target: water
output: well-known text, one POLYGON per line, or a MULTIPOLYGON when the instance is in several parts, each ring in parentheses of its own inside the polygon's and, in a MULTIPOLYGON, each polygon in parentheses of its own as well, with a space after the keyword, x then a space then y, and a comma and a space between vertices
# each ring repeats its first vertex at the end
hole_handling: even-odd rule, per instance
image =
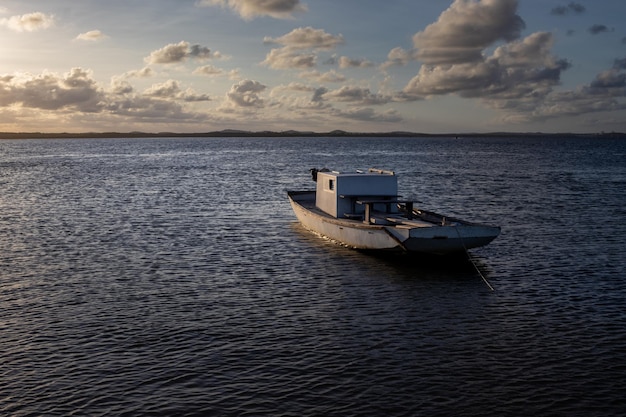
POLYGON ((321 138, 178 138, 174 139, 46 140, 0 141, 0 414, 15 416, 115 415, 242 416, 381 416, 493 415, 614 416, 626 414, 626 294, 624 250, 626 246, 626 142, 588 139, 321 138), (295 221, 284 190, 313 188, 307 169, 322 166, 343 170, 378 167, 397 171, 401 195, 422 201, 423 208, 502 226, 502 235, 489 246, 472 251, 478 266, 495 289, 492 293, 470 265, 426 265, 376 258, 346 249, 306 232, 295 221))

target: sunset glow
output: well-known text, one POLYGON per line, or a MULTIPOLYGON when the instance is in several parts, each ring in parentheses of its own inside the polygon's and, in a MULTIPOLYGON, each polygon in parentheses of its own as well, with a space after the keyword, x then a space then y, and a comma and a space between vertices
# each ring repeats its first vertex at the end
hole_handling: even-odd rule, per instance
POLYGON ((445 2, 398 0, 379 5, 360 1, 241 0, 155 1, 144 3, 55 0, 27 2, 8 0, 0 8, 0 131, 45 132, 130 131, 204 132, 226 129, 259 130, 292 130, 407 131, 431 133, 512 131, 575 132, 626 131, 626 33, 620 20, 626 13, 626 2, 545 2, 537 0, 452 0, 445 2))

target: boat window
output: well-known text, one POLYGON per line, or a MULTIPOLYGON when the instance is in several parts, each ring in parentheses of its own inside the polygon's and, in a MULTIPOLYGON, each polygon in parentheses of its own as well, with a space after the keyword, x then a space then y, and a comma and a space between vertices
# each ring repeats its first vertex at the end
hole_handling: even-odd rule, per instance
POLYGON ((333 191, 334 189, 334 179, 329 179, 329 190, 333 191))

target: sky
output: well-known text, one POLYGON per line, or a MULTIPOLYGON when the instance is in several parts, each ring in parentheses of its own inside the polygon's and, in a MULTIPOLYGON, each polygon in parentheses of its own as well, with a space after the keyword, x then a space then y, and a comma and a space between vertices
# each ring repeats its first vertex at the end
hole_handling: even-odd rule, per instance
POLYGON ((205 132, 229 129, 258 131, 273 130, 379 132, 402 131, 432 133, 513 132, 563 132, 586 133, 626 131, 626 2, 603 0, 73 0, 0 0, 0 132, 205 132))

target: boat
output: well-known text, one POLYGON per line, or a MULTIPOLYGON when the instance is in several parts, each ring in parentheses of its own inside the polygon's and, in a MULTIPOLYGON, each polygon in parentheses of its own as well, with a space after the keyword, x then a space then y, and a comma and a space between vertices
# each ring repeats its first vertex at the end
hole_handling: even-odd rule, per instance
POLYGON ((414 200, 404 200, 398 193, 397 175, 392 171, 372 168, 368 170, 345 173, 325 169, 311 169, 313 179, 316 183, 315 190, 297 191, 287 191, 291 206, 299 222, 310 231, 348 247, 360 250, 445 255, 466 252, 470 249, 487 245, 500 234, 500 227, 466 221, 418 208, 414 200))

